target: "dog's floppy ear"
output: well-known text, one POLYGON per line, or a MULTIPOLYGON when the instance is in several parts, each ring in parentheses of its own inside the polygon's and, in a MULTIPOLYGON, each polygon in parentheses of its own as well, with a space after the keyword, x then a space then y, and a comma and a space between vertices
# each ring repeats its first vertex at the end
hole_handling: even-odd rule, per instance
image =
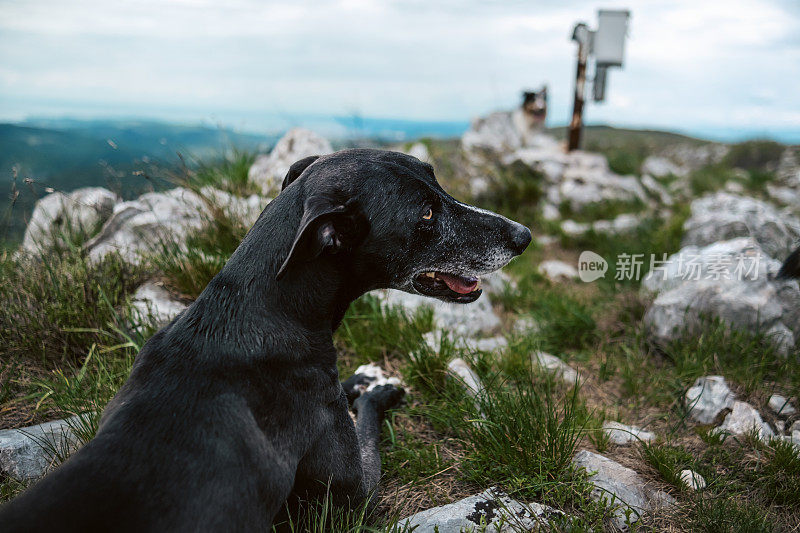
POLYGON ((283 181, 281 190, 283 190, 302 174, 305 169, 307 168, 321 156, 316 155, 314 156, 310 156, 299 160, 292 164, 283 181))
POLYGON ((366 218, 361 214, 354 201, 340 202, 324 194, 318 194, 310 197, 305 201, 303 214, 291 249, 275 278, 280 281, 292 264, 313 260, 325 253, 335 254, 341 251, 351 249, 360 243, 366 235, 368 224, 366 218))

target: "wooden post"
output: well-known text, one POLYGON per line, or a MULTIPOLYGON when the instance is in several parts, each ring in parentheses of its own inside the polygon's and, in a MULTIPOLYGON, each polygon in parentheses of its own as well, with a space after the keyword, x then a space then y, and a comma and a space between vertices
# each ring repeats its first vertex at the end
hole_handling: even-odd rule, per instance
POLYGON ((579 148, 582 130, 582 115, 584 103, 584 96, 586 80, 586 69, 589 50, 589 43, 590 33, 587 27, 584 23, 578 23, 574 29, 572 39, 578 43, 576 78, 573 108, 573 113, 569 128, 568 145, 568 152, 579 148))

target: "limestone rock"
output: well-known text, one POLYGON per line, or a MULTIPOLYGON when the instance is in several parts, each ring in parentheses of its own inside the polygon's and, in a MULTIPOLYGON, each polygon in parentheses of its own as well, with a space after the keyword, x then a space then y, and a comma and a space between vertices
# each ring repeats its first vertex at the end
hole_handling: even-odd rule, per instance
POLYGON ((458 304, 448 303, 424 296, 391 289, 387 290, 379 290, 371 292, 385 305, 398 306, 411 315, 426 306, 433 309, 435 329, 444 329, 449 331, 457 337, 478 337, 492 334, 501 326, 501 321, 492 308, 492 304, 487 294, 483 294, 477 301, 469 304, 458 304))
POLYGON ((655 434, 638 427, 625 425, 618 422, 612 422, 603 423, 603 431, 608 437, 611 443, 619 445, 623 445, 638 441, 649 442, 655 439, 655 434))
POLYGON ((0 472, 17 480, 32 480, 43 476, 53 461, 51 449, 60 450, 77 446, 77 439, 73 433, 67 420, 57 420, 19 429, 0 430, 0 472))
POLYGON ((723 376, 712 375, 698 378, 693 385, 686 393, 685 398, 690 417, 701 424, 710 424, 723 409, 733 408, 735 398, 723 376))
POLYGON ((688 488, 695 491, 704 489, 706 486, 706 482, 704 478, 699 474, 689 469, 685 469, 680 472, 679 476, 682 483, 688 488))
POLYGON ((766 255, 752 238, 738 238, 728 241, 718 242, 702 248, 687 246, 656 267, 644 278, 643 287, 659 294, 645 315, 644 322, 651 340, 657 344, 664 344, 679 338, 686 333, 692 334, 709 318, 718 318, 735 329, 764 333, 780 352, 786 354, 793 348, 800 332, 800 288, 796 280, 785 281, 774 279, 772 275, 780 267, 780 263, 766 255))
POLYGON ((779 416, 790 416, 797 411, 788 399, 781 395, 773 394, 769 399, 768 404, 771 410, 779 416))
POLYGON ((460 358, 456 358, 448 363, 448 372, 460 382, 471 396, 479 396, 484 389, 480 379, 478 376, 464 360, 460 358))
POLYGON ((688 169, 677 164, 664 156, 651 155, 646 158, 642 164, 641 169, 641 173, 653 176, 657 178, 667 177, 671 175, 679 177, 684 177, 688 175, 688 169))
POLYGON ((301 128, 295 128, 286 133, 276 144, 269 155, 262 155, 258 157, 249 170, 248 175, 249 180, 260 187, 263 194, 273 196, 279 192, 284 178, 292 164, 306 157, 316 155, 324 155, 333 152, 331 144, 326 140, 312 131, 301 128))
POLYGON ((181 246, 189 234, 202 228, 210 219, 210 205, 222 209, 231 217, 239 217, 244 224, 252 225, 269 199, 255 195, 241 199, 222 191, 208 187, 200 190, 199 194, 186 188, 177 188, 162 192, 147 193, 132 201, 115 204, 113 213, 96 236, 85 244, 91 260, 97 261, 109 253, 119 253, 127 261, 137 265, 144 254, 155 252, 165 243, 181 246))
POLYGON ((162 327, 166 325, 170 322, 189 305, 177 299, 168 291, 161 286, 151 281, 149 281, 140 286, 134 294, 131 307, 141 315, 137 318, 144 320, 151 316, 158 328, 162 327))
POLYGON ((565 383, 569 385, 574 385, 581 382, 581 377, 577 371, 559 358, 545 352, 539 351, 532 354, 532 362, 560 379, 565 383))
POLYGON ((578 278, 578 270, 573 266, 560 260, 547 260, 540 263, 537 269, 539 273, 543 275, 552 281, 559 281, 578 278))
POLYGON ((755 430, 759 438, 766 439, 774 435, 772 430, 767 423, 763 421, 757 410, 745 402, 735 401, 732 406, 732 410, 726 417, 723 423, 717 430, 735 435, 741 435, 749 433, 755 430))
POLYGON ((691 215, 684 225, 685 234, 681 246, 705 246, 716 242, 742 237, 752 237, 769 257, 784 257, 792 251, 800 237, 800 220, 789 214, 781 212, 771 205, 760 200, 731 194, 724 192, 718 192, 693 201, 691 205, 691 215))
POLYGON ((22 246, 23 251, 34 254, 47 250, 58 244, 63 245, 65 240, 58 234, 63 233, 67 234, 80 233, 86 235, 92 235, 112 213, 114 205, 121 200, 115 193, 100 187, 79 188, 69 193, 54 192, 37 201, 24 235, 22 246))
POLYGON ((633 470, 601 455, 584 450, 580 450, 572 461, 576 467, 585 469, 590 475, 589 480, 594 484, 595 488, 592 492, 592 497, 596 500, 613 501, 616 507, 614 511, 616 526, 626 531, 628 527, 626 521, 626 510, 631 510, 631 522, 636 523, 643 513, 674 504, 675 500, 667 494, 651 487, 633 470))
POLYGON ((502 533, 515 533, 519 531, 549 531, 549 522, 564 517, 563 513, 548 506, 536 503, 524 504, 512 499, 506 494, 493 487, 479 494, 453 503, 419 512, 399 522, 398 527, 404 530, 412 530, 416 533, 455 533, 484 531, 502 533))

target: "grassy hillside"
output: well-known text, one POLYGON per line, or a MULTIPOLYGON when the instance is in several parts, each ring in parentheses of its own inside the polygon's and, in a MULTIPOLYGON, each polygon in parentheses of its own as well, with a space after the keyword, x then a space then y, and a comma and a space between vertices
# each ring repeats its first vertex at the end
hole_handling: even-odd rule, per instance
POLYGON ((199 159, 212 160, 218 158, 233 146, 252 151, 268 148, 274 141, 272 137, 244 134, 200 126, 184 126, 148 121, 83 121, 61 119, 30 121, 24 124, 0 124, 0 191, 3 199, 14 198, 0 203, 0 242, 15 243, 19 241, 35 201, 50 189, 65 191, 88 186, 104 186, 128 199, 148 190, 164 188, 164 178, 184 164, 195 165, 199 159))
MULTIPOLYGON (((312 509, 313 531, 380 531, 392 531, 391 520, 499 485, 519 500, 545 503, 570 514, 570 525, 554 526, 557 531, 615 531, 609 522, 615 504, 594 502, 586 474, 569 463, 579 448, 599 452, 638 472, 647 484, 667 491, 678 503, 666 512, 644 515, 637 531, 791 532, 800 524, 800 454, 787 442, 718 434, 689 420, 683 394, 699 375, 723 374, 738 397, 763 411, 771 393, 800 398, 800 352, 780 357, 764 335, 731 332, 717 322, 708 322, 699 336, 688 336, 657 350, 648 344, 640 321, 649 302, 636 281, 616 282, 613 275, 593 283, 549 281, 537 271, 542 260, 556 258, 575 264, 580 250, 591 249, 608 258, 621 253, 670 253, 678 250, 686 209, 676 209, 671 217, 648 219, 631 235, 590 234, 569 238, 540 217, 537 194, 525 193, 530 174, 508 171, 479 204, 531 224, 535 234, 556 234, 554 244, 535 245, 506 269, 517 282, 492 299, 509 346, 486 352, 442 342, 435 350, 422 337, 434 328, 430 310, 409 314, 367 295, 354 303, 336 334, 340 376, 347 377, 361 364, 376 360, 409 386, 408 404, 390 414, 382 440, 383 486, 378 514, 368 517, 359 511, 335 515, 327 508, 312 509), (487 387, 477 403, 446 373, 447 362, 456 356, 468 362, 487 387), (607 420, 640 426, 658 435, 654 442, 615 446, 600 429, 607 420), (541 349, 555 355, 580 372, 581 381, 566 383, 532 363, 531 355, 541 349), (709 486, 703 491, 689 491, 679 480, 679 472, 688 467, 704 476, 709 486)), ((0 333, 7 362, 0 371, 0 427, 15 427, 77 413, 88 413, 80 436, 91 438, 100 411, 127 376, 135 354, 154 328, 131 329, 130 294, 142 279, 156 277, 178 295, 195 298, 226 261, 248 228, 220 212, 185 241, 186 249, 164 243, 163 251, 134 269, 112 256, 99 265, 90 265, 78 249, 66 247, 43 263, 28 264, 8 254, 0 261, 0 333)), ((207 167, 201 181, 234 191, 246 180, 246 153, 239 162, 207 167)), ((429 141, 437 173, 447 191, 457 187, 452 158, 457 156, 456 143, 429 141)), ((734 158, 763 165, 764 146, 743 145, 734 158)), ((25 485, 0 480, 0 502, 18 493, 25 485)))

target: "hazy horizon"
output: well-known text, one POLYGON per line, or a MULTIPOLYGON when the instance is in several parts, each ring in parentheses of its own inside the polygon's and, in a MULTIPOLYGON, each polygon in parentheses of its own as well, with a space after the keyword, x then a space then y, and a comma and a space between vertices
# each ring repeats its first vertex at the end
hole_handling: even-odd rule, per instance
POLYGON ((789 0, 673 1, 654 0, 593 2, 578 0, 538 5, 517 0, 500 3, 333 0, 310 3, 238 0, 221 4, 205 0, 99 2, 87 0, 66 4, 52 0, 0 0, 0 121, 17 122, 30 117, 119 118, 151 119, 174 123, 208 123, 248 132, 272 133, 292 127, 329 122, 340 127, 342 118, 466 123, 474 117, 518 105, 520 90, 548 83, 550 98, 549 126, 566 125, 571 111, 575 47, 569 38, 574 22, 583 21, 594 27, 597 8, 629 8, 632 12, 625 67, 610 72, 607 103, 587 105, 586 123, 670 131, 719 140, 765 137, 800 143, 800 5, 789 0))

